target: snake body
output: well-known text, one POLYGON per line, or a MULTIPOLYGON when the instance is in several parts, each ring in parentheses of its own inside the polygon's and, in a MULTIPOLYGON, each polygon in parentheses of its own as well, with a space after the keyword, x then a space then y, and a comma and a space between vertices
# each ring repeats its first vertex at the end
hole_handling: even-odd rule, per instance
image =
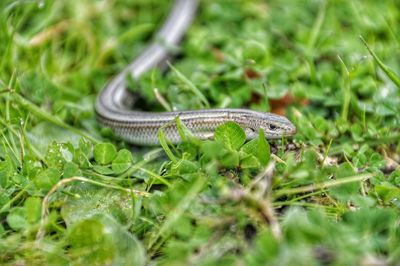
POLYGON ((131 143, 139 145, 158 145, 158 131, 162 126, 165 136, 173 143, 179 143, 181 139, 174 122, 176 116, 197 137, 202 139, 211 138, 216 127, 228 121, 233 121, 239 124, 244 130, 248 139, 257 138, 260 127, 264 130, 266 139, 280 138, 284 135, 290 136, 296 133, 296 127, 285 117, 270 113, 258 112, 245 109, 213 109, 170 112, 145 112, 130 109, 135 97, 126 89, 126 76, 130 75, 134 80, 139 78, 144 73, 156 67, 164 67, 170 55, 171 47, 177 46, 191 23, 198 5, 197 0, 176 0, 172 9, 166 21, 156 35, 155 41, 146 49, 130 64, 110 81, 98 96, 95 107, 98 121, 104 126, 112 128, 116 135, 131 143))

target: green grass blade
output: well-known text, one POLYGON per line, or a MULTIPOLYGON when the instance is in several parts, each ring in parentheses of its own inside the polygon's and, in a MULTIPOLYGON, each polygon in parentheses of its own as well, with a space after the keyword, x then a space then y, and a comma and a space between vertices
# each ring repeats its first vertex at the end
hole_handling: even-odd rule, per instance
POLYGON ((13 93, 14 98, 18 104, 33 114, 42 119, 61 127, 71 131, 95 143, 99 142, 100 141, 91 135, 81 130, 67 124, 58 118, 47 113, 43 110, 17 93, 13 93))
POLYGON ((158 232, 154 237, 149 240, 148 249, 152 249, 155 245, 158 248, 164 241, 159 241, 160 237, 164 236, 174 225, 177 220, 181 217, 190 206, 191 204, 200 192, 207 180, 202 174, 199 174, 195 182, 191 186, 184 197, 181 199, 174 209, 169 212, 170 213, 163 224, 158 231, 158 232))
POLYGON ((173 70, 176 75, 178 79, 188 86, 189 89, 197 96, 198 96, 201 101, 204 105, 206 108, 210 107, 210 105, 207 99, 194 84, 177 69, 172 65, 173 64, 168 63, 169 67, 173 70))
POLYGON ((372 56, 384 73, 394 82, 396 86, 400 89, 400 77, 393 71, 380 60, 379 58, 372 50, 368 45, 364 38, 361 35, 360 38, 363 43, 366 47, 371 56, 372 56))
POLYGON ((162 126, 158 131, 158 139, 160 144, 166 153, 169 158, 172 162, 176 163, 178 160, 174 155, 168 145, 164 132, 162 126))

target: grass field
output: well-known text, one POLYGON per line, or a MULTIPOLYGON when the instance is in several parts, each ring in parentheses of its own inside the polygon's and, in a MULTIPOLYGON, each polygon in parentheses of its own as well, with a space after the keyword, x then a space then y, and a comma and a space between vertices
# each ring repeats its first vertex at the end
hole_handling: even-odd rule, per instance
POLYGON ((178 146, 165 144, 161 147, 132 147, 98 125, 93 108, 96 96, 110 78, 121 70, 147 45, 167 14, 170 6, 169 1, 145 0, 96 1, 2 0, 0 7, 0 265, 400 265, 400 2, 396 0, 297 0, 203 0, 194 23, 181 46, 179 57, 172 62, 175 69, 166 72, 152 71, 130 85, 130 89, 140 94, 145 109, 163 111, 167 106, 179 110, 213 107, 241 107, 284 114, 298 127, 294 138, 266 142, 263 137, 247 142, 240 127, 232 123, 221 126, 214 140, 202 141, 190 138, 178 146), (154 94, 156 88, 167 104, 158 102, 154 94), (203 97, 193 92, 194 85, 203 97))

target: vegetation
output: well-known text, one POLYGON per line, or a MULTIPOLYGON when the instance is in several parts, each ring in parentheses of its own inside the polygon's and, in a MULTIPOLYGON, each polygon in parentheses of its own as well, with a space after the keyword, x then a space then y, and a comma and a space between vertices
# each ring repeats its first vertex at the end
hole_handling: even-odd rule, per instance
POLYGON ((118 139, 96 122, 93 106, 97 94, 111 77, 118 72, 145 47, 169 10, 168 1, 147 0, 95 1, 4 0, 0 5, 0 265, 350 265, 398 265, 400 258, 400 73, 400 27, 400 1, 290 0, 204 0, 194 23, 180 49, 181 57, 173 61, 170 70, 165 73, 155 70, 129 86, 144 99, 142 108, 161 111, 167 108, 242 107, 285 114, 297 125, 298 133, 294 138, 267 142, 263 137, 247 142, 241 128, 232 122, 219 127, 214 140, 202 141, 195 139, 180 125, 186 140, 181 145, 171 146, 160 131, 161 147, 133 147, 118 139), (155 88, 166 101, 160 103, 155 96, 155 88))

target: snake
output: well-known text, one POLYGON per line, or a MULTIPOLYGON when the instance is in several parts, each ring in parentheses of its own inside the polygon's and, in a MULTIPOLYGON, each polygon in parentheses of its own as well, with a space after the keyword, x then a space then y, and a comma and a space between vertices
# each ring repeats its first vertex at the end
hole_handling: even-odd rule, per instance
POLYGON ((266 139, 277 139, 292 136, 296 133, 296 127, 290 120, 283 116, 272 113, 236 108, 205 109, 159 112, 152 112, 145 110, 134 110, 136 96, 127 89, 127 80, 128 74, 134 81, 139 79, 143 74, 155 68, 166 68, 172 53, 171 48, 177 47, 194 19, 199 4, 197 0, 175 0, 171 9, 164 23, 156 33, 153 41, 129 64, 109 81, 105 87, 99 94, 96 101, 95 108, 97 119, 102 126, 112 129, 115 135, 128 142, 139 146, 159 145, 159 132, 162 128, 165 137, 172 143, 176 144, 181 142, 182 138, 176 123, 177 119, 190 131, 192 135, 200 139, 212 139, 217 127, 229 121, 234 122, 241 126, 245 133, 247 139, 257 138, 262 129, 266 139))

